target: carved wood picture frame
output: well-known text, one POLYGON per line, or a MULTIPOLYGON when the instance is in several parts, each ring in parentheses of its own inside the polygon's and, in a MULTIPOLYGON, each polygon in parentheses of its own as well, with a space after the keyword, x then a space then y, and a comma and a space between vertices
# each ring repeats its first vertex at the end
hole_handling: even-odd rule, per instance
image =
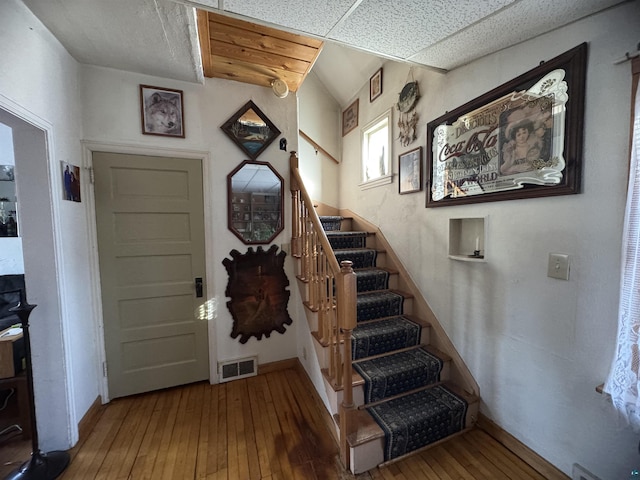
POLYGON ((253 336, 258 340, 262 339, 263 335, 268 338, 273 331, 284 334, 286 330, 285 326, 291 324, 292 320, 288 313, 287 308, 290 293, 287 289, 289 282, 284 270, 285 252, 276 253, 279 248, 274 244, 266 252, 259 246, 255 252, 250 246, 244 255, 235 249, 230 252, 232 259, 224 258, 223 263, 230 278, 224 295, 231 298, 226 304, 234 320, 231 334, 232 338, 240 337, 240 343, 244 344, 253 336))

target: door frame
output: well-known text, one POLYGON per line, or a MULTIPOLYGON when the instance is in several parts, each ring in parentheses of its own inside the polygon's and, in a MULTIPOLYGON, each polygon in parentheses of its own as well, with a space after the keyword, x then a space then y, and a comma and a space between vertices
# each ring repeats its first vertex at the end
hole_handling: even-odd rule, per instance
MULTIPOLYGON (((84 166, 88 168, 93 172, 93 152, 99 151, 108 153, 142 155, 161 157, 199 159, 202 163, 204 214, 205 246, 205 271, 207 290, 209 297, 214 290, 214 269, 208 245, 209 235, 213 227, 212 210, 206 206, 212 204, 212 197, 209 180, 211 173, 210 153, 206 151, 157 147, 94 141, 81 141, 84 166)), ((110 402, 107 378, 103 371, 106 364, 106 352, 104 334, 104 322, 103 318, 96 219, 95 191, 93 181, 89 185, 88 205, 87 210, 89 217, 86 222, 90 228, 89 235, 89 242, 91 250, 91 289, 93 293, 93 321, 98 347, 99 358, 96 367, 96 373, 100 378, 100 396, 103 404, 110 402)), ((214 322, 209 319, 208 324, 209 358, 209 383, 217 383, 217 353, 214 322)))
MULTIPOLYGON (((44 287, 41 281, 31 279, 28 288, 30 297, 45 299, 49 304, 49 319, 60 333, 60 343, 55 342, 52 347, 55 360, 60 363, 43 365, 34 359, 34 364, 44 372, 34 378, 36 411, 36 421, 52 413, 46 405, 55 405, 62 406, 62 420, 54 422, 39 422, 40 427, 56 441, 65 442, 70 446, 78 442, 78 414, 75 401, 71 398, 74 379, 68 373, 72 371, 72 361, 68 336, 63 333, 69 329, 68 320, 68 310, 64 301, 68 292, 65 274, 59 267, 63 260, 63 238, 59 228, 62 197, 56 194, 59 177, 57 161, 52 152, 56 151, 54 143, 54 128, 51 122, 0 93, 0 118, 13 129, 15 134, 16 129, 38 134, 37 142, 31 142, 19 152, 15 149, 16 169, 35 168, 42 174, 37 177, 37 186, 47 197, 49 201, 43 216, 49 224, 43 227, 52 233, 50 238, 32 238, 30 242, 23 243, 23 255, 25 266, 25 277, 36 269, 30 268, 30 252, 37 250, 48 252, 51 262, 46 265, 49 274, 57 280, 44 287), (59 368, 64 369, 59 381, 63 388, 46 392, 53 401, 45 402, 37 393, 39 386, 59 368), (18 164, 19 157, 29 157, 42 164, 38 166, 18 164), (57 430, 56 434, 50 432, 51 428, 57 430)), ((24 216, 25 204, 31 205, 31 201, 25 200, 19 209, 24 216)))

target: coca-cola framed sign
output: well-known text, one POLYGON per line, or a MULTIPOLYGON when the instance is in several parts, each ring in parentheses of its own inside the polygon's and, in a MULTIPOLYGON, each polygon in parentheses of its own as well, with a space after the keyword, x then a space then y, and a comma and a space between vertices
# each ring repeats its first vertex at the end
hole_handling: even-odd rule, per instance
POLYGON ((426 206, 431 207, 571 194, 580 192, 583 133, 584 97, 587 51, 588 44, 584 43, 477 98, 427 124, 427 193, 426 206))

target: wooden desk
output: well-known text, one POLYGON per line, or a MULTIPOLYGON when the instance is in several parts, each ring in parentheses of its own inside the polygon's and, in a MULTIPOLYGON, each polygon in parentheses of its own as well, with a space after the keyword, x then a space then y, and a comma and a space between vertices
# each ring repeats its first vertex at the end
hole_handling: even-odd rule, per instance
POLYGON ((15 388, 15 396, 19 413, 18 419, 18 423, 22 429, 22 434, 25 439, 31 437, 31 417, 30 413, 27 380, 25 370, 13 377, 0 379, 0 390, 15 388))

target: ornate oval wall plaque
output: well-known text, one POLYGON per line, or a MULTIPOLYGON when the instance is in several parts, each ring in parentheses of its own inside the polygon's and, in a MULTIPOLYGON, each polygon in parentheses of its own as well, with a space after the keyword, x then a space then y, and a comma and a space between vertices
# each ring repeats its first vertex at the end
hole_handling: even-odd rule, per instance
POLYGON ((287 310, 287 306, 290 292, 285 288, 290 284, 283 269, 286 253, 282 251, 277 255, 278 246, 274 245, 266 252, 260 246, 255 253, 252 248, 248 248, 247 253, 243 254, 234 249, 230 253, 233 260, 225 258, 222 262, 228 272, 229 280, 225 295, 231 298, 226 304, 234 320, 231 338, 240 337, 240 343, 245 344, 252 335, 260 341, 263 335, 268 338, 273 330, 281 334, 285 332, 285 325, 290 325, 292 321, 287 310))

